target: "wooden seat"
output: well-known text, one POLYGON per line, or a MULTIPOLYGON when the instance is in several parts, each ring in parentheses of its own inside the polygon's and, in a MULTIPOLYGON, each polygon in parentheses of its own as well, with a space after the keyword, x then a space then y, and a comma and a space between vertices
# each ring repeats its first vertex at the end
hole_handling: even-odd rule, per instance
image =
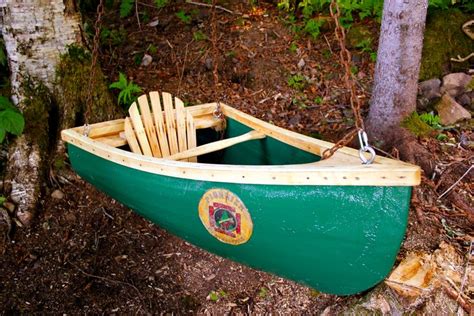
MULTIPOLYGON (((196 131, 193 118, 189 111, 184 107, 184 103, 178 98, 166 92, 161 93, 154 91, 139 97, 137 101, 132 104, 129 109, 129 116, 125 120, 125 136, 130 148, 132 152, 154 157, 161 157, 165 158, 196 147, 196 131)), ((197 162, 196 155, 182 160, 193 162, 197 162)))

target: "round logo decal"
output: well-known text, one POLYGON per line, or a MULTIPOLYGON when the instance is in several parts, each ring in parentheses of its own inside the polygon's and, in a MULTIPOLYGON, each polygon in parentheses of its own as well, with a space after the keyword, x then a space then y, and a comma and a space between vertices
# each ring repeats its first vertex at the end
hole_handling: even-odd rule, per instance
POLYGON ((204 194, 201 199, 199 205, 199 216, 204 226, 210 234, 222 242, 235 245, 243 244, 249 240, 252 234, 253 228, 253 223, 247 209, 238 196, 228 190, 222 189, 211 189, 204 194))

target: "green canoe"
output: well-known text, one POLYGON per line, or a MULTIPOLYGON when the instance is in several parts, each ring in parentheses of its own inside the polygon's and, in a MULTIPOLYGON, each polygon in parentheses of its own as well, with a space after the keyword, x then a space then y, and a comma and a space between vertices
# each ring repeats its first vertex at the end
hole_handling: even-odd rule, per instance
POLYGON ((332 147, 332 143, 321 141, 271 125, 223 104, 218 108, 225 116, 225 130, 222 119, 215 116, 216 104, 211 103, 185 108, 193 118, 197 136, 197 145, 228 140, 255 131, 264 136, 248 141, 242 141, 218 151, 199 156, 198 162, 181 161, 152 157, 130 152, 123 135, 126 121, 122 119, 91 125, 86 137, 81 127, 62 131, 62 139, 68 143, 69 158, 74 169, 81 177, 109 195, 170 232, 208 251, 236 261, 307 285, 323 292, 344 295, 361 292, 377 284, 390 272, 405 233, 412 186, 419 184, 421 172, 417 166, 377 156, 373 164, 365 165, 360 163, 358 151, 344 147, 329 159, 320 160, 322 150, 332 147))

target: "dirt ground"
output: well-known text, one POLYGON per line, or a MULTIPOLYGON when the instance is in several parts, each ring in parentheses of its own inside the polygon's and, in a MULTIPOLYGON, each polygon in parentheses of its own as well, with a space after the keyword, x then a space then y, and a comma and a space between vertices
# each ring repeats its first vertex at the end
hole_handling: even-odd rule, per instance
MULTIPOLYGON (((87 184, 66 166, 52 171, 54 175, 50 183, 45 184, 44 198, 32 227, 25 229, 13 224, 11 231, 5 232, 0 263, 0 309, 3 314, 31 313, 74 314, 156 314, 222 314, 227 313, 336 314, 345 312, 369 295, 372 290, 354 296, 342 297, 324 294, 287 280, 234 263, 201 250, 157 227, 87 184)), ((191 104, 221 100, 257 117, 283 127, 319 138, 336 140, 353 126, 352 114, 344 94, 341 68, 337 61, 338 46, 331 32, 325 32, 316 40, 293 34, 284 18, 272 4, 260 1, 259 6, 253 7, 246 1, 228 1, 221 4, 236 14, 218 10, 219 86, 213 84, 213 59, 208 8, 177 2, 159 10, 150 8, 151 3, 140 3, 143 13, 139 25, 135 16, 121 20, 113 10, 106 11, 103 28, 123 30, 124 38, 119 44, 104 38, 100 59, 103 68, 111 82, 117 80, 119 70, 147 91, 169 91, 191 104), (289 87, 288 79, 298 73, 304 76, 302 88, 289 87), (183 23, 174 13, 182 9, 192 16, 189 24, 183 23), (144 53, 154 58, 149 66, 139 66, 144 53), (209 39, 198 39, 196 32, 204 33, 209 39)), ((432 252, 444 241, 454 246, 459 255, 467 259, 469 244, 474 234, 473 173, 467 174, 442 200, 436 198, 455 183, 473 163, 473 151, 459 145, 460 137, 473 137, 468 126, 444 131, 452 141, 443 143, 432 138, 420 139, 420 143, 436 155, 436 174, 429 177, 424 176, 422 185, 414 189, 406 238, 399 253, 398 262, 409 252, 432 252)), ((353 60, 359 81, 358 94, 363 101, 366 113, 374 65, 368 54, 353 49, 353 60)), ((377 38, 377 25, 370 22, 359 22, 372 30, 377 38)), ((401 312, 421 311, 424 304, 418 304, 401 312)), ((387 287, 381 283, 374 291, 387 287)))

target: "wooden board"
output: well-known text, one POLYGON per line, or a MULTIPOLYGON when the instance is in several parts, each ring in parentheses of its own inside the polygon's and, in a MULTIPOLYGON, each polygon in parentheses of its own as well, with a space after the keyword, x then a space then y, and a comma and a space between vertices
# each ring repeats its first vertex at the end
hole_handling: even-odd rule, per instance
POLYGON ((144 127, 142 122, 140 114, 137 107, 137 105, 135 102, 130 106, 129 111, 129 113, 132 124, 143 154, 146 156, 153 156, 152 153, 144 127))
POLYGON ((133 130, 131 122, 129 118, 125 118, 124 129, 125 131, 125 135, 129 146, 133 153, 142 154, 139 144, 136 138, 135 132, 133 130))
POLYGON ((153 114, 154 118, 155 126, 161 151, 162 157, 166 157, 170 155, 169 145, 166 134, 166 129, 163 117, 163 113, 161 105, 160 96, 158 92, 154 91, 149 93, 151 104, 153 114))
POLYGON ((166 92, 162 93, 163 98, 163 102, 164 108, 167 133, 168 141, 169 146, 171 155, 175 154, 179 152, 176 129, 175 113, 173 109, 173 104, 172 95, 166 92))
POLYGON ((179 152, 182 152, 188 149, 187 147, 186 134, 186 128, 184 103, 179 98, 175 97, 175 103, 176 121, 176 125, 178 141, 178 148, 179 152))
MULTIPOLYGON (((187 143, 188 149, 192 149, 196 147, 197 146, 196 133, 196 129, 194 124, 194 120, 192 116, 189 111, 186 111, 186 123, 187 143)), ((197 157, 195 156, 188 159, 189 162, 197 162, 197 157)))
POLYGON ((146 93, 138 98, 138 102, 144 127, 146 132, 153 156, 156 157, 162 157, 161 151, 159 145, 155 128, 153 119, 150 110, 146 93))
POLYGON ((177 160, 181 160, 202 155, 220 150, 246 141, 260 139, 265 138, 265 134, 257 131, 252 131, 245 134, 235 137, 214 142, 207 144, 175 154, 166 158, 168 159, 177 160))

